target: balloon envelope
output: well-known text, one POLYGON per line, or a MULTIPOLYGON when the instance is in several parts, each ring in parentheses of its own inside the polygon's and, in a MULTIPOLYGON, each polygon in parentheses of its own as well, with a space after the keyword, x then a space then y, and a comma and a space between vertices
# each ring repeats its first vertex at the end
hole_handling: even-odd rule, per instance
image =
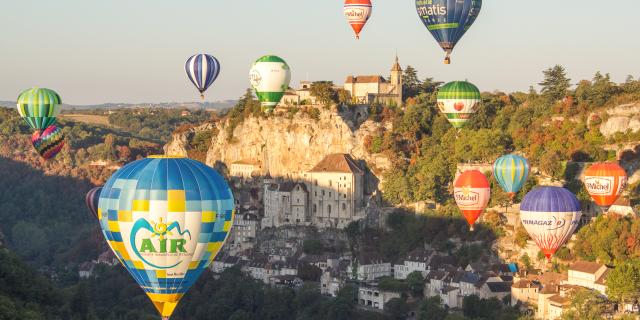
POLYGON ((17 100, 17 109, 20 115, 28 124, 32 129, 39 130, 45 129, 52 125, 56 122, 56 118, 60 111, 62 101, 60 97, 55 91, 49 89, 36 87, 24 91, 20 94, 17 100))
POLYGON ((268 55, 260 58, 254 63, 250 71, 250 79, 251 85, 255 90, 258 97, 261 103, 262 109, 266 112, 271 112, 277 106, 285 92, 288 89, 291 77, 290 69, 288 65, 282 58, 272 55, 268 55))
POLYGON ((95 187, 88 192, 85 197, 85 203, 90 212, 97 218, 98 218, 98 212, 97 214, 100 194, 102 187, 95 187))
POLYGON ((40 156, 46 160, 50 159, 56 156, 62 149, 64 145, 64 136, 61 129, 55 125, 52 125, 42 131, 37 129, 32 135, 31 141, 33 146, 40 155, 40 156))
POLYGON ((509 154, 511 155, 506 155, 497 159, 493 166, 493 173, 494 177, 504 191, 509 195, 512 200, 517 192, 523 187, 528 177, 530 169, 527 159, 517 155, 509 154))
POLYGON ((372 5, 370 0, 345 0, 344 7, 344 13, 350 25, 354 31, 357 39, 359 39, 359 35, 362 30, 366 24, 371 15, 372 11, 372 5))
POLYGON ((584 184, 587 191, 598 206, 607 208, 615 203, 626 186, 627 182, 627 175, 625 170, 619 165, 615 163, 596 163, 591 166, 585 171, 584 184))
POLYGON ((449 56, 458 42, 475 21, 479 14, 482 6, 482 0, 415 0, 416 9, 421 20, 441 47, 447 53, 446 64, 450 62, 449 56))
POLYGON ((185 65, 185 69, 188 77, 201 94, 201 98, 205 98, 203 94, 217 78, 220 72, 220 62, 214 57, 207 54, 196 54, 188 59, 185 65))
POLYGON ((536 243, 548 259, 563 245, 568 241, 578 226, 582 215, 580 204, 575 195, 566 189, 558 187, 538 187, 527 194, 520 205, 520 215, 521 221, 527 232, 536 243))
POLYGON ((456 180, 454 184, 454 197, 457 204, 473 231, 475 223, 488 204, 490 197, 490 185, 485 175, 477 170, 470 170, 462 173, 456 180))
POLYGON ((469 120, 472 115, 476 112, 478 107, 481 102, 481 95, 479 89, 474 85, 466 81, 455 81, 446 84, 439 89, 437 96, 437 104, 440 111, 446 116, 448 121, 456 128, 462 128, 469 120))
POLYGON ((213 169, 197 161, 185 158, 165 156, 158 156, 132 162, 118 170, 106 183, 100 195, 98 215, 103 233, 109 245, 124 266, 131 274, 148 296, 163 317, 170 317, 179 301, 215 257, 226 239, 234 217, 234 200, 227 182, 213 169))

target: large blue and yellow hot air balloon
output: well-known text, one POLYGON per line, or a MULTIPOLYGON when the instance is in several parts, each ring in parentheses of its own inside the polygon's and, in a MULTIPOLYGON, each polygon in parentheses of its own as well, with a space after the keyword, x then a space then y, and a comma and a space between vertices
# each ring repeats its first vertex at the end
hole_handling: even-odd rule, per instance
POLYGON ((24 91, 20 94, 17 100, 17 109, 20 115, 28 124, 33 130, 44 130, 56 122, 56 118, 60 111, 62 101, 60 97, 55 91, 48 89, 35 87, 24 91))
POLYGON ((451 52, 455 47, 458 42, 475 21, 479 14, 482 6, 482 0, 415 0, 416 8, 420 19, 446 53, 445 63, 449 65, 451 52))
POLYGON ((99 201, 98 216, 103 233, 109 245, 121 262, 148 296, 164 319, 168 319, 182 297, 216 256, 226 239, 231 227, 234 216, 234 202, 232 193, 226 181, 213 169, 197 161, 181 157, 155 156, 133 162, 116 171, 101 190, 99 201))
POLYGON ((185 69, 189 79, 201 94, 201 99, 204 99, 204 93, 213 83, 217 78, 220 72, 220 62, 213 56, 206 54, 197 54, 190 57, 185 64, 185 69))
POLYGON ((528 177, 530 169, 527 159, 517 155, 511 154, 500 157, 497 159, 493 166, 493 173, 494 177, 501 187, 509 196, 511 200, 513 200, 517 192, 522 189, 528 177))

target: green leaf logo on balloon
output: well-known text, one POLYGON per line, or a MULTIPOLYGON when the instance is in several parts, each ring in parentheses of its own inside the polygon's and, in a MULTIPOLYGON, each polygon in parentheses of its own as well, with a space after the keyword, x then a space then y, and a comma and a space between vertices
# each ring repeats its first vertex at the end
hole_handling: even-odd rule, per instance
POLYGON ((146 219, 142 218, 137 220, 133 226, 130 237, 130 242, 134 252, 144 263, 152 267, 160 269, 169 269, 175 267, 183 261, 181 261, 169 266, 158 266, 146 260, 141 253, 172 253, 176 254, 183 253, 188 253, 184 247, 188 241, 184 239, 185 234, 189 236, 189 240, 191 240, 191 235, 189 230, 182 231, 178 222, 176 221, 168 225, 164 223, 162 218, 152 226, 146 219), (136 236, 140 230, 148 230, 151 234, 150 238, 143 238, 139 249, 136 245, 136 236), (176 238, 168 239, 167 236, 173 236, 172 230, 177 229, 177 234, 183 238, 176 238), (155 246, 153 241, 156 236, 158 239, 155 246))

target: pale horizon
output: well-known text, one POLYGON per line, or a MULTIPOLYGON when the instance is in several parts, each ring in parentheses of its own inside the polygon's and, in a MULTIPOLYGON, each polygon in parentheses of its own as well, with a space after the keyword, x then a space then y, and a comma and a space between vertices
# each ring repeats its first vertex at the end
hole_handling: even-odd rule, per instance
POLYGON ((622 83, 628 75, 640 77, 640 63, 637 58, 640 41, 628 34, 638 26, 636 14, 640 9, 640 2, 631 0, 617 1, 615 21, 605 19, 602 2, 569 0, 562 2, 547 0, 537 1, 535 7, 519 1, 498 0, 484 1, 481 15, 453 53, 453 65, 442 65, 444 54, 418 19, 413 1, 374 0, 373 16, 357 41, 342 14, 342 1, 319 3, 306 0, 287 0, 230 2, 197 0, 186 3, 144 0, 133 2, 120 0, 99 3, 76 0, 63 0, 54 2, 1 0, 4 8, 0 28, 7 31, 0 47, 3 57, 0 61, 0 100, 13 101, 23 89, 38 86, 56 90, 67 105, 93 105, 107 103, 126 103, 199 102, 199 95, 186 76, 183 64, 190 55, 200 52, 210 53, 220 60, 222 68, 219 78, 206 93, 206 101, 235 100, 249 87, 248 72, 252 62, 263 54, 275 54, 284 58, 292 68, 292 87, 297 87, 300 80, 329 80, 341 86, 348 75, 381 75, 387 77, 397 51, 403 69, 410 65, 417 69, 421 79, 432 77, 439 81, 470 80, 483 91, 525 91, 542 80, 542 71, 558 63, 566 68, 573 84, 584 79, 591 79, 596 72, 610 73, 613 81, 622 83))

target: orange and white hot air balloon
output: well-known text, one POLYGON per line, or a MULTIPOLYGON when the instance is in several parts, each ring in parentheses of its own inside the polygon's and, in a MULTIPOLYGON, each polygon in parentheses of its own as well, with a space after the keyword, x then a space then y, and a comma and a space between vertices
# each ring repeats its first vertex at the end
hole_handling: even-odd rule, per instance
POLYGON ((353 29, 356 35, 356 38, 359 39, 359 35, 362 30, 367 22, 371 15, 372 9, 372 4, 370 0, 345 0, 344 7, 344 13, 349 23, 353 29))
POLYGON ((477 170, 470 170, 462 173, 456 180, 454 184, 454 197, 457 204, 470 226, 470 230, 474 231, 474 224, 487 206, 490 198, 490 186, 489 182, 484 174, 477 170))
POLYGON ((624 169, 619 165, 615 163, 596 163, 591 166, 585 171, 584 182, 585 188, 597 205, 601 207, 606 211, 610 206, 614 204, 621 194, 626 186, 627 182, 627 175, 624 169))

